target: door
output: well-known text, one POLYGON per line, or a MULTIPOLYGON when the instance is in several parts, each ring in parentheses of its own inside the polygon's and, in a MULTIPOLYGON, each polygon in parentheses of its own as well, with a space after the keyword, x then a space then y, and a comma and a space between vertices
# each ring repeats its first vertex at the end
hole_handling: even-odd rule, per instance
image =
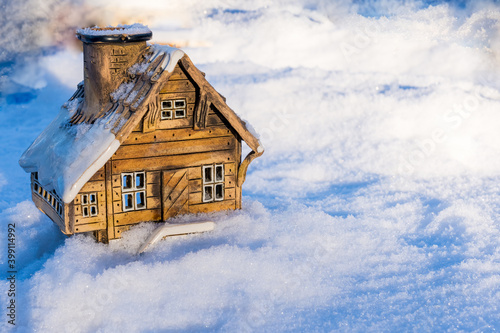
POLYGON ((162 203, 163 219, 164 221, 179 214, 184 214, 188 213, 188 201, 189 197, 188 182, 188 177, 187 169, 179 169, 175 170, 162 171, 162 203))

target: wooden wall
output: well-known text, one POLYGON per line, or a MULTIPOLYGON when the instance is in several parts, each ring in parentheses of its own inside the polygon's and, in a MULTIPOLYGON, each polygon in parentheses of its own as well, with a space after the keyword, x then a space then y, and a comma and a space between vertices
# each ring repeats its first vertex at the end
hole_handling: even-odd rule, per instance
POLYGON ((167 83, 160 92, 160 99, 172 99, 185 98, 187 103, 186 118, 166 120, 159 120, 156 124, 155 130, 150 132, 143 131, 142 125, 138 126, 122 144, 111 159, 113 213, 114 235, 108 235, 110 239, 117 238, 133 224, 143 221, 161 221, 163 216, 162 191, 162 172, 168 170, 179 170, 186 180, 182 190, 188 199, 187 208, 181 212, 195 213, 238 208, 236 184, 237 167, 241 159, 241 142, 217 110, 212 108, 207 115, 207 125, 205 129, 193 130, 193 113, 198 92, 197 88, 178 65, 167 83), (146 209, 133 211, 122 212, 121 173, 146 171, 146 209), (202 203, 201 174, 203 165, 222 163, 225 167, 225 200, 212 203, 202 203))
POLYGON ((82 188, 69 207, 70 217, 70 228, 74 233, 78 233, 91 231, 102 230, 106 229, 106 203, 105 180, 104 166, 94 174, 91 178, 82 188), (82 204, 81 199, 83 194, 90 194, 95 192, 97 195, 97 204, 98 212, 97 216, 82 217, 82 204))

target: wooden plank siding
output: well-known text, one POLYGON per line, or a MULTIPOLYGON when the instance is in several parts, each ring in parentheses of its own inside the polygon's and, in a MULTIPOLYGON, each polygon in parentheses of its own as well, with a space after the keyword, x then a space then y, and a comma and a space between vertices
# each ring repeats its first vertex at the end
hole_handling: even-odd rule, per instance
MULTIPOLYGON (((104 167, 94 174, 91 178, 82 188, 73 201, 72 212, 72 224, 73 232, 76 233, 103 230, 107 229, 106 220, 107 217, 106 202, 105 174, 104 167), (82 195, 88 195, 95 192, 97 201, 97 216, 93 216, 83 217, 82 207, 82 195)), ((90 211, 91 204, 89 202, 86 206, 87 206, 90 211)))
POLYGON ((161 221, 161 209, 147 209, 145 210, 139 210, 126 212, 122 213, 114 214, 114 225, 119 226, 135 224, 144 221, 161 221))
POLYGON ((93 231, 102 230, 106 229, 106 222, 104 221, 100 221, 102 222, 89 223, 87 224, 75 225, 75 233, 79 233, 93 231))
POLYGON ((134 132, 123 142, 121 146, 149 143, 174 142, 176 141, 201 139, 227 136, 231 136, 232 134, 231 130, 224 125, 215 126, 201 130, 195 130, 191 128, 187 129, 172 129, 158 130, 148 133, 134 132))
POLYGON ((209 110, 207 114, 206 126, 218 126, 226 124, 221 115, 220 112, 219 112, 212 106, 209 110))
POLYGON ((123 226, 116 226, 115 229, 115 237, 117 238, 121 238, 122 233, 129 230, 131 226, 132 225, 127 225, 123 226))
POLYGON ((114 174, 119 174, 123 172, 131 172, 141 170, 149 170, 178 169, 186 167, 193 167, 203 165, 226 162, 235 162, 235 153, 231 150, 224 150, 222 151, 215 151, 183 155, 161 156, 135 159, 121 160, 112 160, 112 169, 114 174))
POLYGON ((106 201, 106 220, 107 228, 106 237, 105 241, 108 241, 117 237, 115 233, 114 221, 113 208, 113 178, 111 170, 112 166, 111 165, 111 159, 105 165, 105 179, 106 201))
POLYGON ((227 136, 223 137, 211 138, 193 140, 166 142, 146 143, 139 145, 135 145, 121 146, 116 152, 113 157, 114 161, 129 159, 143 158, 163 156, 182 155, 206 152, 217 151, 234 150, 238 142, 234 136, 227 136))
POLYGON ((103 167, 97 171, 89 180, 90 181, 95 181, 104 180, 104 178, 105 172, 104 167, 103 167))
POLYGON ((105 187, 105 183, 104 180, 100 180, 102 181, 90 181, 85 184, 80 191, 79 194, 95 192, 102 191, 104 191, 105 187))
POLYGON ((173 80, 169 80, 166 85, 160 92, 160 94, 165 93, 172 93, 191 92, 195 92, 196 90, 192 82, 186 77, 186 79, 173 80))
POLYGON ((195 205, 189 205, 189 213, 194 213, 192 214, 201 213, 206 213, 216 211, 228 210, 232 209, 236 209, 236 205, 235 200, 223 200, 225 201, 220 201, 216 202, 206 203, 195 205))
POLYGON ((190 77, 186 75, 184 71, 180 67, 177 63, 168 81, 165 85, 160 91, 160 93, 164 93, 187 92, 196 92, 196 87, 194 83, 190 77))
POLYGON ((176 65, 169 79, 169 83, 170 81, 183 80, 188 79, 188 78, 184 72, 180 67, 179 65, 176 65))

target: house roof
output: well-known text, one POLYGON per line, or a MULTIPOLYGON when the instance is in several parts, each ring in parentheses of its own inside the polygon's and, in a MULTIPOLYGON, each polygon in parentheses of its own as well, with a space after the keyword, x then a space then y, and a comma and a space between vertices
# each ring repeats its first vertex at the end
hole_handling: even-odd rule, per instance
POLYGON ((38 172, 38 179, 42 186, 49 190, 54 189, 65 203, 71 202, 89 179, 106 163, 141 120, 161 89, 168 80, 176 64, 180 62, 189 74, 199 86, 205 88, 206 93, 210 95, 210 100, 252 150, 260 155, 264 150, 255 135, 250 132, 243 121, 229 108, 223 99, 206 80, 203 75, 192 63, 188 56, 181 50, 167 46, 153 44, 147 47, 138 61, 128 69, 128 76, 110 96, 110 100, 98 114, 93 110, 87 110, 84 101, 84 91, 83 82, 79 84, 75 93, 62 107, 58 115, 23 154, 18 162, 26 172, 38 172))

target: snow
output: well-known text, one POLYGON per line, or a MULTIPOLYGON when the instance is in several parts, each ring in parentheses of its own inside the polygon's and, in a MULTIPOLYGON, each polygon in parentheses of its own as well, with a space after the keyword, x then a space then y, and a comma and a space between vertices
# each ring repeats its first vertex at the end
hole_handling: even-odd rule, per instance
POLYGON ((76 30, 78 34, 90 36, 101 36, 121 34, 133 35, 140 34, 144 34, 151 33, 151 31, 148 27, 144 25, 139 23, 128 25, 122 25, 120 24, 116 26, 109 26, 102 28, 97 26, 80 29, 76 30))
POLYGON ((155 58, 160 54, 165 54, 167 55, 163 60, 160 66, 164 71, 171 72, 173 71, 175 66, 180 59, 184 56, 184 52, 178 49, 167 45, 154 44, 151 46, 154 53, 152 57, 155 58))
POLYGON ((114 91, 110 94, 111 97, 114 102, 116 102, 121 98, 128 95, 130 93, 134 86, 134 82, 124 82, 114 91))
POLYGON ((95 124, 91 125, 84 123, 73 126, 68 126, 70 118, 75 114, 78 104, 82 103, 82 99, 75 99, 66 104, 67 108, 63 107, 58 115, 52 122, 39 136, 20 158, 19 162, 26 172, 38 172, 40 185, 48 190, 54 189, 65 203, 71 202, 83 186, 106 162, 119 147, 119 143, 111 131, 111 127, 108 123, 112 116, 97 120, 95 124))
MULTIPOLYGON (((67 238, 30 202, 29 177, 17 166, 17 157, 56 114, 56 110, 71 94, 59 71, 39 68, 47 87, 34 91, 36 97, 25 102, 7 104, 7 94, 32 92, 12 83, 0 98, 2 116, 0 174, 5 184, 0 188, 0 220, 16 224, 18 254, 18 331, 107 332, 181 331, 295 332, 464 331, 492 332, 500 330, 500 248, 500 131, 500 85, 498 69, 500 9, 490 2, 411 2, 336 1, 224 2, 219 1, 171 2, 151 1, 137 6, 133 0, 110 1, 96 10, 106 23, 145 16, 157 42, 177 42, 221 94, 227 97, 228 105, 256 128, 267 151, 250 165, 243 191, 243 210, 183 217, 176 221, 216 221, 215 231, 172 238, 158 243, 140 257, 134 254, 157 226, 149 223, 137 226, 111 245, 98 244, 85 234, 67 238)), ((55 52, 50 59, 67 58, 67 51, 55 52)), ((0 292, 1 304, 7 304, 6 292, 0 292)), ((73 87, 81 80, 81 73, 73 78, 73 87)), ((70 13, 79 5, 67 3, 70 13)), ((7 290, 6 280, 2 280, 0 290, 7 290)), ((43 66, 57 66, 54 59, 43 66)), ((21 39, 17 45, 32 45, 21 39)))

